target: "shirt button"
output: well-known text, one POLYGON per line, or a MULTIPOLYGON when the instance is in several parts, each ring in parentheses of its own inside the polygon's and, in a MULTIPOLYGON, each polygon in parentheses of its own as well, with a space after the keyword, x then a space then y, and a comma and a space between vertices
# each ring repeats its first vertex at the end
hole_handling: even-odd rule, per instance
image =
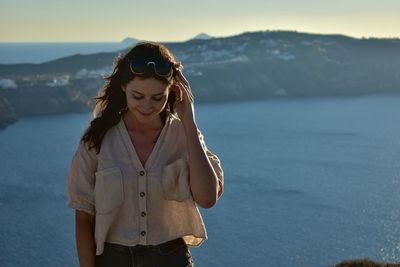
POLYGON ((146 234, 146 231, 142 231, 141 234, 143 236, 147 235, 146 234))
POLYGON ((145 174, 145 172, 143 171, 141 171, 139 172, 140 176, 144 176, 145 174))
POLYGON ((140 192, 140 196, 143 197, 145 196, 145 192, 140 192))
POLYGON ((146 216, 146 212, 141 212, 141 216, 144 217, 146 216))

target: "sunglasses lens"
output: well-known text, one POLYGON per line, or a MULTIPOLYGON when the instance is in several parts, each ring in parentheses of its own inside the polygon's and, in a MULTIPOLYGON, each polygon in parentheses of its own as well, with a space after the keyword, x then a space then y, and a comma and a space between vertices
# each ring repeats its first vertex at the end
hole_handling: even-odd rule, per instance
POLYGON ((132 60, 130 61, 130 65, 132 72, 136 73, 137 74, 144 74, 148 68, 147 65, 148 62, 144 60, 140 60, 140 59, 138 60, 132 60))
POLYGON ((155 69, 157 74, 161 76, 166 76, 170 74, 172 69, 172 65, 170 63, 166 62, 156 62, 155 65, 156 63, 155 69))
POLYGON ((143 74, 149 71, 154 70, 157 75, 162 76, 169 76, 172 72, 172 64, 168 62, 162 61, 152 61, 137 59, 135 59, 130 61, 130 67, 133 73, 138 74, 143 74))

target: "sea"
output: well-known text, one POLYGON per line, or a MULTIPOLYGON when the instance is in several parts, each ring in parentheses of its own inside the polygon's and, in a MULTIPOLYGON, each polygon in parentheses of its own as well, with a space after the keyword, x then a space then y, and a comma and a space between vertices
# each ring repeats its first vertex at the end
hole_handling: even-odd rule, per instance
POLYGON ((61 58, 78 54, 86 55, 89 54, 105 52, 115 52, 130 47, 133 41, 127 40, 123 42, 72 42, 68 43, 62 42, 56 43, 52 42, 44 43, 0 43, 0 64, 13 64, 32 63, 37 64, 61 58))
MULTIPOLYGON (((209 149, 219 156, 224 170, 225 183, 223 196, 212 209, 200 209, 207 229, 208 239, 199 248, 190 248, 197 267, 241 266, 304 267, 332 266, 346 259, 366 258, 377 261, 400 262, 400 95, 372 95, 348 97, 276 99, 247 102, 196 104, 196 120, 209 149)), ((23 118, 0 133, 0 267, 78 266, 74 230, 74 210, 66 207, 66 190, 67 176, 72 157, 81 136, 91 118, 91 114, 86 113, 23 118)))

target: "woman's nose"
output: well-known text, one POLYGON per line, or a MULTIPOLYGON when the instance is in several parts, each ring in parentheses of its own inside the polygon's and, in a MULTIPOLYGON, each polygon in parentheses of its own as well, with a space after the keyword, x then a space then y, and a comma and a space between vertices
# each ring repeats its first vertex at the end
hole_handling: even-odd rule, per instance
POLYGON ((142 106, 146 108, 151 108, 152 106, 151 100, 149 99, 144 99, 142 103, 142 106))

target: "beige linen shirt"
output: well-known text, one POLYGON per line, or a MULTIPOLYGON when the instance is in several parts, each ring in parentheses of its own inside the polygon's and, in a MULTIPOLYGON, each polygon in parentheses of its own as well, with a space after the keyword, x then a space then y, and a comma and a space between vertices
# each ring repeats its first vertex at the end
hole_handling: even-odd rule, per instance
MULTIPOLYGON (((103 140, 99 154, 96 154, 94 149, 88 150, 87 144, 81 142, 73 158, 68 179, 68 202, 66 206, 95 215, 95 233, 96 255, 102 254, 105 242, 115 243, 128 246, 141 245, 156 245, 182 236, 188 246, 200 246, 207 237, 205 226, 198 208, 192 197, 190 189, 188 154, 184 129, 180 120, 175 115, 170 115, 167 120, 156 143, 154 149, 143 167, 131 141, 125 125, 122 118, 118 124, 108 130, 103 140)), ((204 142, 203 137, 199 131, 200 140, 217 175, 221 188, 218 197, 222 194, 223 182, 223 172, 218 157, 208 150, 204 142)))

